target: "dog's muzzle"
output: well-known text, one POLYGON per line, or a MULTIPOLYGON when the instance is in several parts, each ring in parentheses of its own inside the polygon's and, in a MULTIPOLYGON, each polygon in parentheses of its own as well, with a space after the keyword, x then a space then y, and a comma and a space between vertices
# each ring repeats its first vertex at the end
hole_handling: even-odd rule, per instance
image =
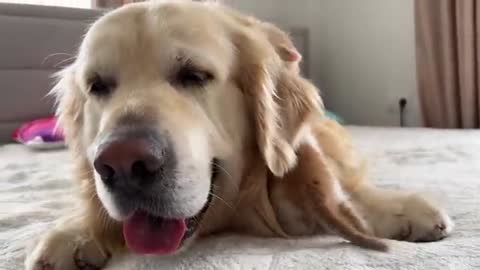
POLYGON ((117 205, 122 207, 126 217, 123 221, 123 232, 127 245, 133 252, 141 254, 171 254, 178 250, 187 239, 194 235, 204 215, 208 209, 212 200, 213 182, 218 172, 217 167, 218 161, 214 159, 211 163, 211 173, 210 190, 208 198, 201 210, 193 217, 167 217, 160 214, 168 212, 168 201, 157 198, 167 198, 172 194, 157 194, 162 192, 168 193, 166 186, 174 185, 174 174, 176 163, 175 156, 169 145, 149 131, 138 132, 125 134, 119 133, 114 138, 104 141, 98 148, 93 164, 103 183, 116 199, 117 205))

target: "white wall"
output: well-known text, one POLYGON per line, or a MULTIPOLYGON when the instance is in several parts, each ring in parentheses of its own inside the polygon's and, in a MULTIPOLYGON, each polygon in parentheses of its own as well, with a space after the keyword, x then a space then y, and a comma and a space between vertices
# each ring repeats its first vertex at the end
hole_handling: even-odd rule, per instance
POLYGON ((304 26, 309 28, 311 41, 310 48, 310 69, 311 77, 322 90, 327 107, 343 116, 350 124, 369 125, 399 125, 398 99, 405 96, 408 100, 406 120, 408 125, 416 126, 421 124, 416 87, 413 0, 290 0, 226 0, 233 6, 286 27, 304 26))

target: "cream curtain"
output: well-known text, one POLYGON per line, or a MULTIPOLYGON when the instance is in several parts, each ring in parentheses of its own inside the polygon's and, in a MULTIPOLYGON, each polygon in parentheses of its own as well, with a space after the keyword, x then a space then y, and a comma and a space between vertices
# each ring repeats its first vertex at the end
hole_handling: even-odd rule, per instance
POLYGON ((479 66, 480 54, 479 40, 480 32, 480 1, 472 0, 416 0, 415 5, 418 87, 425 125, 429 127, 448 128, 480 128, 479 66))

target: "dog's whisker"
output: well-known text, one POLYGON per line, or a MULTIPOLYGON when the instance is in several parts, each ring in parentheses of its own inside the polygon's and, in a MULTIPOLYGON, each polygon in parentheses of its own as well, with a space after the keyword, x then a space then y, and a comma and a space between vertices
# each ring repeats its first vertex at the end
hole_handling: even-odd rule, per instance
POLYGON ((219 169, 223 171, 230 179, 233 179, 233 177, 224 167, 217 163, 214 165, 214 166, 219 169))
POLYGON ((63 64, 64 63, 72 60, 76 58, 76 56, 72 56, 74 57, 71 57, 64 59, 61 61, 57 63, 56 63, 54 67, 57 68, 63 64))
MULTIPOLYGON (((226 179, 230 181, 226 181, 226 183, 227 183, 238 191, 238 187, 233 180, 234 179, 232 175, 223 167, 220 165, 216 164, 214 165, 227 175, 226 179)), ((212 182, 213 187, 220 187, 220 186, 213 183, 212 182)))
POLYGON ((49 55, 48 55, 43 59, 41 63, 42 65, 45 64, 45 63, 48 59, 52 57, 61 55, 70 56, 72 56, 68 58, 70 59, 75 58, 75 56, 71 54, 67 53, 53 53, 49 55))
POLYGON ((234 208, 222 198, 216 194, 212 192, 208 193, 217 199, 222 202, 228 207, 232 209, 234 208))

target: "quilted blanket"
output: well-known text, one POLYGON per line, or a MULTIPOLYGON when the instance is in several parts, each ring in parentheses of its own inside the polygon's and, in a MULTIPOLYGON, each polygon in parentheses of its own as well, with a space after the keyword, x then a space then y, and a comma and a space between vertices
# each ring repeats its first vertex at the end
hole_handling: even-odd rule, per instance
MULTIPOLYGON (((169 269, 255 269, 259 270, 276 269, 361 269, 365 270, 374 269, 452 269, 457 270, 480 269, 480 131, 444 131, 425 129, 409 129, 350 127, 355 143, 370 161, 372 181, 386 187, 413 189, 428 193, 439 201, 451 215, 457 227, 449 238, 433 243, 410 243, 391 241, 392 250, 385 254, 356 248, 335 236, 321 236, 312 238, 291 240, 277 239, 264 239, 235 235, 221 235, 201 240, 186 253, 172 257, 140 257, 132 255, 113 259, 107 268, 113 270, 134 269, 138 270, 169 269)), ((0 269, 11 270, 22 269, 24 256, 23 248, 26 241, 40 234, 68 207, 72 194, 68 157, 66 151, 32 152, 19 145, 0 146, 0 269)))

